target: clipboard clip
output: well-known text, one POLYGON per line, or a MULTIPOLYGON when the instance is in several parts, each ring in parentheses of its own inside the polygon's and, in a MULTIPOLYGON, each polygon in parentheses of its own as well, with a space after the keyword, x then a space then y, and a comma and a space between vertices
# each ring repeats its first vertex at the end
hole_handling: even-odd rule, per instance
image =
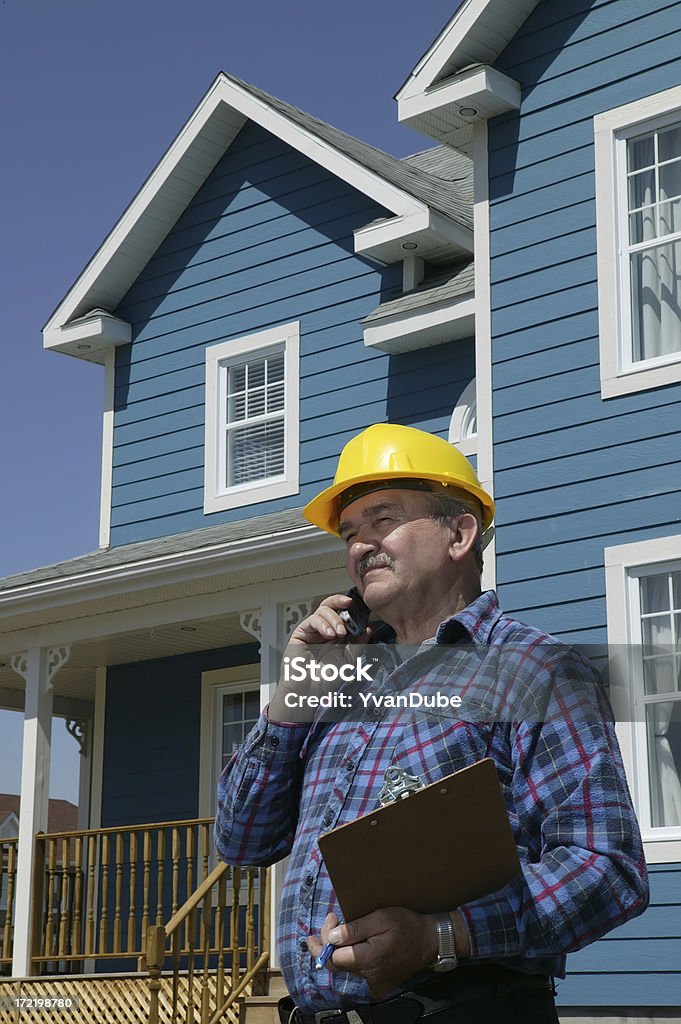
POLYGON ((379 801, 381 808, 423 788, 424 784, 417 776, 409 774, 395 765, 390 765, 384 773, 384 784, 379 794, 379 801))

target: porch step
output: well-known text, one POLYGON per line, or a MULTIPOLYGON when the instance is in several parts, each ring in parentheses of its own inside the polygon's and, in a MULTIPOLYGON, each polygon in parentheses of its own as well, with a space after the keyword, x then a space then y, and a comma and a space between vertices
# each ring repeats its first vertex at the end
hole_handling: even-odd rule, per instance
POLYGON ((277 1009, 277 1003, 280 996, 269 995, 267 996, 253 996, 240 1000, 239 1024, 279 1024, 279 1017, 277 1009))

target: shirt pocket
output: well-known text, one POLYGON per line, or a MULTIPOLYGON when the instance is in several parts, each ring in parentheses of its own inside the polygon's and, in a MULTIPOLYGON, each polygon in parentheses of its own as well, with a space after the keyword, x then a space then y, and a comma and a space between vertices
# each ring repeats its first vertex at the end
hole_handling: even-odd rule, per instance
POLYGON ((416 775, 423 784, 427 785, 491 755, 494 725, 488 722, 474 722, 459 718, 452 720, 425 713, 415 713, 406 722, 393 752, 391 763, 411 775, 416 775))

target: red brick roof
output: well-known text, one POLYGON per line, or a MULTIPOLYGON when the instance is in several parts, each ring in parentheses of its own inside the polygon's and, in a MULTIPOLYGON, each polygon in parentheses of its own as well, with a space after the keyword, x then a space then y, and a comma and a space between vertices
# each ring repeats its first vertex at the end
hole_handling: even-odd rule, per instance
MULTIPOLYGON (((74 831, 77 827, 78 808, 70 802, 62 799, 50 799, 48 813, 48 832, 57 832, 74 831)), ((13 812, 18 816, 20 811, 20 796, 11 794, 0 794, 0 824, 13 812)))

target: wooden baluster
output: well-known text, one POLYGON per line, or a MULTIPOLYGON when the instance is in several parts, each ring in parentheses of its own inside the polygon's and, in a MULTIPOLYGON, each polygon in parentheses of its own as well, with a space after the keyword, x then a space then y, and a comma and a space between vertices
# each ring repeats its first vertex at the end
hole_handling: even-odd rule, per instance
POLYGON ((260 953, 267 951, 271 952, 270 925, 271 924, 270 905, 270 885, 271 873, 268 868, 261 868, 260 873, 260 944, 260 953))
POLYGON ((45 948, 44 952, 46 956, 51 956, 53 952, 54 930, 54 898, 55 894, 54 890, 56 871, 56 839, 50 839, 46 841, 48 845, 47 868, 47 913, 45 931, 45 948))
MULTIPOLYGON (((17 845, 14 841, 7 844, 7 877, 6 900, 6 913, 4 927, 4 931, 2 952, 4 957, 9 957, 11 954, 11 940, 13 932, 14 910, 14 893, 16 869, 16 855, 17 845)), ((5 862, 4 845, 3 845, 3 866, 5 862)))
POLYGON ((210 869, 210 855, 212 847, 208 825, 204 824, 200 825, 201 831, 201 836, 203 859, 203 870, 202 881, 208 876, 210 869))
POLYGON ((130 866, 129 889, 129 900, 127 942, 126 951, 129 953, 136 949, 135 893, 138 849, 138 835, 136 831, 131 831, 130 836, 129 854, 130 866))
POLYGON ((172 995, 171 1024, 178 1024, 179 994, 180 967, 181 961, 180 938, 180 932, 177 928, 172 935, 172 960, 173 964, 172 995))
POLYGON ((113 946, 112 951, 120 954, 122 946, 122 913, 121 909, 122 893, 124 842, 122 833, 118 832, 115 835, 114 849, 115 863, 115 874, 114 895, 115 899, 113 933, 113 946))
POLYGON ((241 870, 239 867, 232 867, 232 889, 231 934, 230 939, 232 962, 232 988, 236 987, 238 983, 240 970, 239 914, 240 894, 241 870))
POLYGON ((82 934, 82 927, 83 871, 83 851, 84 847, 82 835, 77 835, 75 839, 74 897, 73 925, 71 949, 72 956, 81 954, 82 934))
POLYGON ((142 952, 144 954, 146 950, 147 935, 149 927, 150 885, 151 840, 150 832, 145 830, 143 838, 143 899, 142 922, 141 940, 143 945, 142 952))
POLYGON ((256 958, 255 951, 255 918, 254 914, 255 892, 255 884, 254 877, 256 869, 250 868, 247 871, 247 896, 246 919, 246 961, 247 971, 253 967, 256 958))
MULTIPOLYGON (((186 835, 186 873, 187 883, 185 897, 187 900, 194 891, 194 861, 196 845, 195 840, 194 826, 190 825, 187 830, 186 835)), ((185 922, 185 940, 184 947, 186 950, 189 946, 190 927, 189 915, 185 922)))
POLYGON ((96 895, 97 839, 96 835, 89 835, 88 840, 88 857, 87 872, 88 876, 87 889, 87 915, 85 945, 85 955, 89 957, 95 952, 95 907, 96 895))
POLYGON ((157 900, 156 925, 163 925, 163 891, 166 843, 166 831, 162 828, 158 831, 157 842, 157 900))
POLYGON ((209 1024, 210 1018, 210 963, 212 911, 212 895, 209 891, 203 901, 202 915, 203 921, 203 970, 201 982, 200 1024, 209 1024))
POLYGON ((108 906, 109 864, 109 833, 104 833, 102 837, 101 846, 101 860, 102 864, 101 879, 100 915, 99 930, 99 946, 98 951, 100 954, 108 952, 107 946, 108 906))
POLYGON ((172 907, 171 916, 176 913, 179 905, 179 875, 181 850, 180 833, 178 827, 172 828, 171 845, 172 871, 172 907))
POLYGON ((195 956, 196 934, 197 921, 195 908, 188 914, 189 929, 188 952, 187 964, 188 968, 187 982, 188 986, 187 993, 187 1001, 186 1024, 194 1024, 194 1000, 195 990, 194 986, 195 970, 195 956))
POLYGON ((218 880, 218 889, 215 916, 215 934, 217 954, 216 999, 216 1007, 222 1006, 225 1000, 224 956, 225 936, 226 880, 224 873, 218 880))
POLYGON ((61 842, 61 886, 57 878, 57 886, 60 891, 60 899, 58 912, 59 918, 58 941, 58 958, 62 959, 67 953, 68 935, 68 888, 70 853, 70 841, 64 836, 61 842))

